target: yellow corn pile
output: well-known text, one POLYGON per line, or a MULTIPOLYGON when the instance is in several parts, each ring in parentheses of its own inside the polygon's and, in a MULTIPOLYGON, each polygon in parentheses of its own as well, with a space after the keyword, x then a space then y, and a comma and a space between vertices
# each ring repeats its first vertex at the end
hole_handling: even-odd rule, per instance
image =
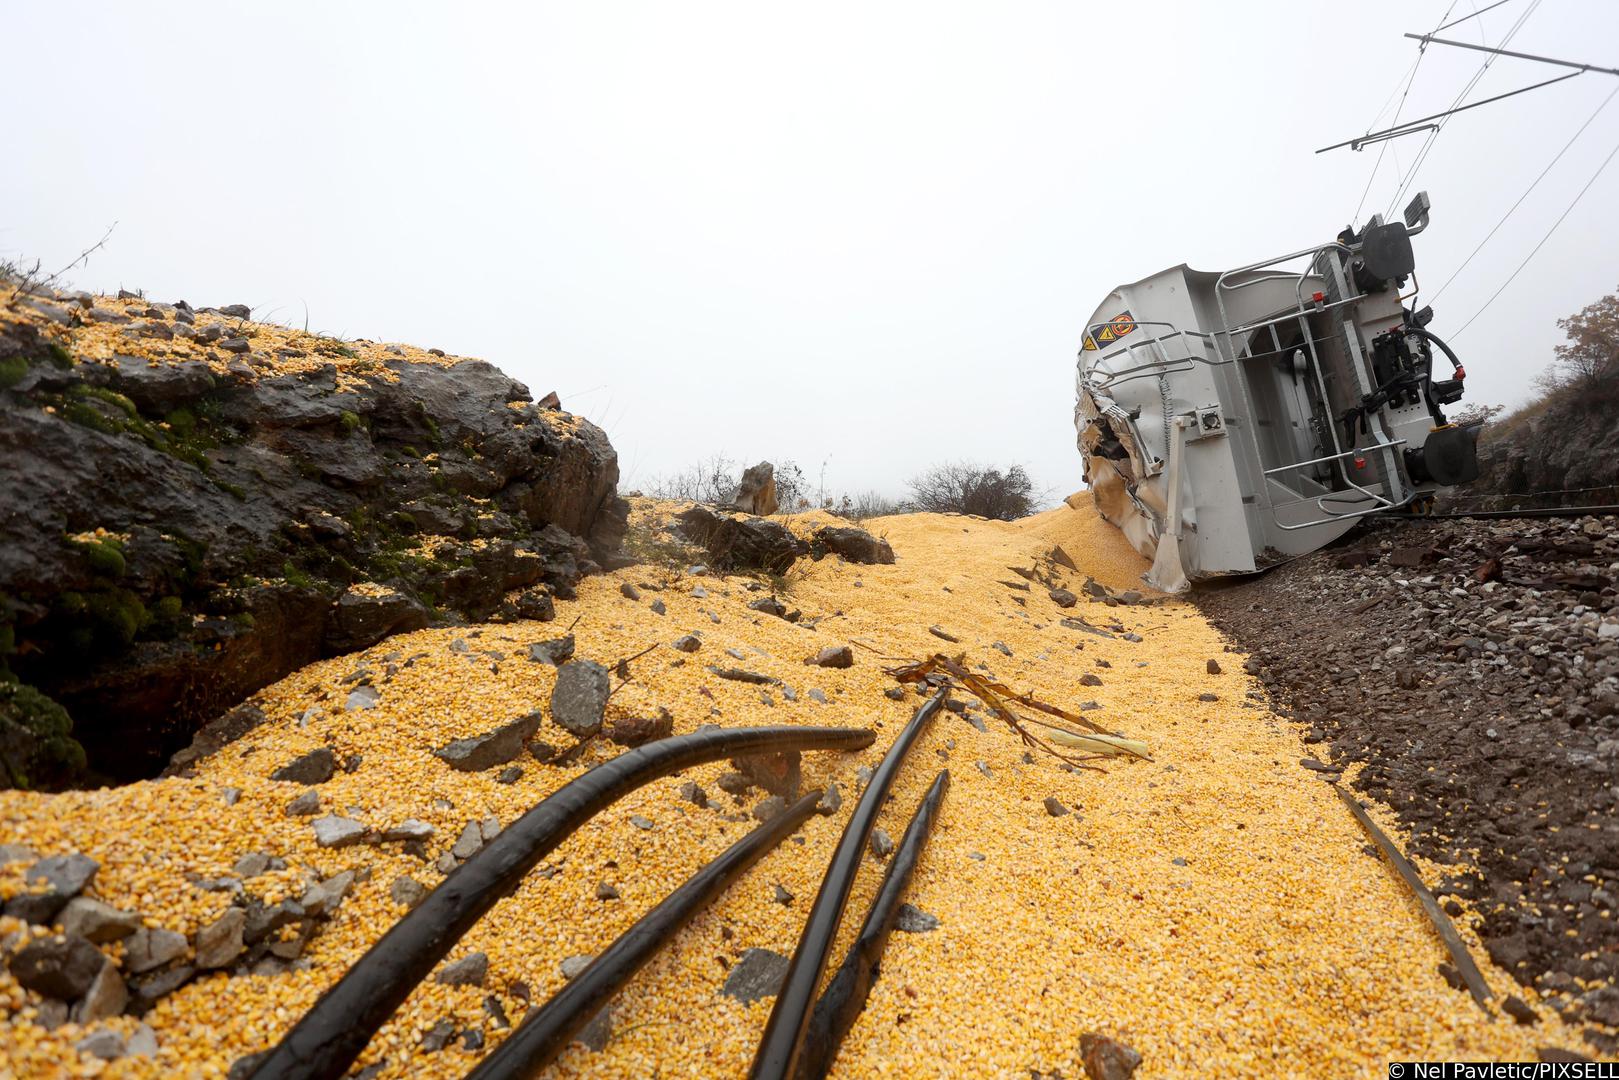
MULTIPOLYGON (((80 850, 102 863, 91 894, 190 935, 229 904, 187 880, 227 875, 244 852, 280 855, 288 867, 246 883, 269 902, 301 893, 306 872, 370 871, 306 951, 312 969, 262 977, 207 976, 164 999, 147 1018, 160 1040, 157 1056, 103 1063, 71 1049, 87 1030, 69 1023, 49 1034, 31 1022, 37 1003, 0 970, 0 1071, 15 1075, 222 1076, 236 1057, 268 1047, 402 912, 388 891, 402 873, 434 886, 440 873, 392 845, 319 849, 307 819, 282 812, 301 787, 267 779, 273 769, 322 744, 363 763, 319 786, 323 808, 382 829, 412 817, 435 825, 434 856, 475 819, 509 821, 616 748, 604 744, 567 769, 528 761, 515 785, 449 769, 431 751, 544 706, 556 672, 526 659, 526 644, 559 635, 576 617, 577 655, 607 664, 693 632, 704 640, 693 656, 662 647, 631 664, 633 679, 612 697, 608 717, 673 712, 677 734, 707 723, 877 725, 878 744, 856 755, 806 754, 805 786, 838 782, 845 804, 770 854, 666 949, 617 1001, 607 1049, 570 1048, 556 1072, 600 1077, 741 1076, 772 1001, 743 1005, 719 993, 729 967, 750 947, 789 953, 857 791, 856 768, 874 764, 922 698, 889 699, 883 667, 949 650, 1008 685, 1068 710, 1099 701, 1084 717, 1149 746, 1152 761, 1117 759, 1072 774, 1026 748, 991 716, 983 733, 959 715, 943 714, 917 746, 880 824, 895 838, 940 766, 955 780, 909 900, 941 921, 933 933, 895 933, 869 1005, 838 1058, 837 1076, 1080 1076, 1079 1035, 1096 1030, 1134 1046, 1145 1059, 1138 1076, 1382 1076, 1389 1058, 1533 1058, 1537 1045, 1583 1046, 1549 1014, 1536 1029, 1490 1020, 1435 973, 1443 949, 1390 869, 1362 851, 1366 839, 1325 783, 1301 768, 1295 730, 1250 699, 1241 659, 1188 603, 1058 609, 1038 583, 1026 592, 1003 583, 1059 544, 1082 570, 1056 572, 1077 593, 1087 574, 1116 589, 1136 588, 1145 563, 1090 511, 1062 508, 1016 524, 925 514, 866 522, 899 556, 892 567, 801 561, 782 596, 813 628, 749 610, 747 581, 641 566, 585 581, 553 621, 420 631, 305 668, 254 696, 271 721, 200 766, 196 777, 58 795, 0 794, 0 842, 26 843, 42 855, 80 850), (400 666, 371 710, 345 712, 343 679, 363 661, 380 673, 389 653, 400 666), (1062 614, 1121 621, 1139 643, 1062 627, 1062 614), (707 665, 743 667, 779 678, 796 692, 718 680, 707 665), (823 645, 855 645, 852 669, 804 666, 823 645), (961 640, 948 646, 927 631, 936 624, 961 640), (620 595, 625 581, 642 586, 639 601, 620 595), (773 902, 777 883, 797 899, 773 902), (1049 814, 1047 797, 1073 812, 1049 814)), ((446 1017, 496 1043, 504 1034, 483 1006, 492 994, 515 1022, 525 1009, 512 984, 525 983, 536 1004, 563 985, 562 960, 595 952, 754 823, 718 789, 722 763, 657 782, 612 806, 554 853, 554 876, 535 875, 480 923, 448 959, 482 949, 491 960, 483 988, 424 984, 374 1040, 361 1065, 386 1059, 381 1077, 461 1077, 479 1057, 456 1042, 433 1054, 419 1049, 422 1035, 446 1017), (700 782, 716 807, 701 810, 676 794, 683 779, 700 782), (621 899, 597 900, 598 884, 616 885, 621 899)), ((869 857, 842 933, 849 940, 882 871, 869 857)), ((642 500, 635 517, 642 527, 672 508, 642 500)), ((0 897, 21 887, 20 864, 0 875, 0 897)), ((814 513, 786 520, 799 532, 833 520, 814 513)), ((539 736, 561 747, 570 740, 548 720, 539 736)), ((1491 968, 1498 993, 1516 990, 1491 968)))

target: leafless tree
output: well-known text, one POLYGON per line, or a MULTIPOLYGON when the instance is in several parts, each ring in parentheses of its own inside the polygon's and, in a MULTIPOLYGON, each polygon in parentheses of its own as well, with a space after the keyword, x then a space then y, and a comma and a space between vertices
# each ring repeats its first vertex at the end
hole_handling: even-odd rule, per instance
POLYGON ((728 500, 734 492, 737 476, 740 471, 736 463, 721 454, 716 454, 677 473, 655 477, 646 487, 656 497, 712 503, 728 500))
POLYGON ((774 466, 774 477, 778 507, 781 511, 790 512, 801 510, 809 505, 808 483, 800 466, 790 460, 785 460, 774 466))
POLYGON ((948 463, 933 467, 908 481, 915 510, 934 512, 955 512, 1008 521, 1027 516, 1034 510, 1037 497, 1032 480, 1021 465, 1013 464, 1004 471, 972 463, 948 463))

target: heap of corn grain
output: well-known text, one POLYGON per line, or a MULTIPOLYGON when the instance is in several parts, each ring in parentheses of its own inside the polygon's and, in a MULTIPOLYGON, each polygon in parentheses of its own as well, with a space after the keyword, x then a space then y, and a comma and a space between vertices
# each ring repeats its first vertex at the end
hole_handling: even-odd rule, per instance
MULTIPOLYGON (((1262 705, 1236 656, 1192 606, 1177 600, 1108 607, 1083 593, 1087 576, 1114 590, 1135 588, 1145 566, 1093 512, 1064 507, 1015 524, 932 514, 866 522, 899 556, 893 566, 802 560, 782 579, 692 574, 679 557, 586 580, 553 621, 422 630, 304 668, 253 696, 269 720, 183 777, 96 791, 0 795, 0 840, 46 855, 81 851, 100 863, 89 894, 158 927, 193 936, 233 904, 232 892, 202 888, 257 851, 285 863, 241 883, 266 904, 301 895, 311 880, 356 871, 349 894, 294 964, 260 974, 212 971, 161 999, 150 1012, 96 1023, 126 1037, 148 1024, 157 1048, 108 1062, 78 1049, 92 1025, 39 1026, 43 1001, 0 970, 0 1068, 16 1075, 223 1076, 237 1058, 267 1048, 407 909, 393 897, 402 876, 436 886, 440 858, 474 822, 508 822, 617 748, 593 744, 566 766, 522 758, 519 771, 454 772, 433 750, 547 706, 557 669, 527 658, 527 645, 572 630, 578 655, 609 665, 647 650, 615 684, 608 718, 672 714, 674 731, 768 723, 875 726, 879 741, 861 753, 805 755, 804 788, 836 783, 844 797, 839 813, 811 819, 674 940, 611 1006, 609 1038, 600 1050, 574 1044, 555 1072, 606 1077, 743 1074, 773 999, 743 1003, 721 992, 729 972, 751 948, 789 954, 860 784, 921 700, 883 670, 944 651, 1007 685, 1147 744, 1150 760, 1110 759, 1097 771, 1067 769, 980 709, 941 715, 913 752, 879 824, 895 837, 940 766, 954 781, 909 899, 937 929, 894 935, 872 996, 836 1062, 838 1076, 1081 1076, 1080 1035, 1094 1031, 1133 1046, 1145 1059, 1138 1076, 1375 1076, 1389 1059, 1532 1058, 1537 1045, 1580 1045, 1547 1010, 1535 1029, 1488 1017, 1435 973, 1445 954, 1419 909, 1326 784, 1301 768, 1297 732, 1262 705), (321 810, 381 831, 413 818, 434 830, 417 855, 398 842, 319 847, 309 818, 285 812, 304 787, 268 778, 279 767, 320 746, 354 767, 316 785, 321 810), (1081 597, 1069 611, 1013 568, 1035 569, 1081 597), (766 588, 803 614, 797 624, 748 607, 766 588), (805 665, 824 645, 852 645, 852 668, 805 665), (716 678, 710 667, 744 667, 780 681, 765 687, 716 678), (371 708, 347 708, 362 667, 377 697, 371 708), (685 634, 702 639, 694 654, 668 647, 685 634), (1077 571, 1048 558, 1060 546, 1077 571), (1104 634, 1062 623, 1077 615, 1104 634)), ((596 953, 679 883, 749 829, 757 791, 739 802, 718 789, 723 762, 650 784, 595 817, 468 934, 445 962, 487 953, 482 985, 425 982, 374 1039, 360 1063, 379 1077, 458 1077, 525 1013, 564 984, 563 961, 596 953), (706 789, 708 808, 681 797, 687 780, 706 789)), ((875 854, 866 863, 841 936, 848 941, 883 869, 875 854)), ((643 540, 674 508, 643 500, 634 511, 643 540)), ((20 861, 0 868, 0 898, 24 888, 20 861)), ((546 717, 538 737, 561 747, 571 741, 546 717)), ((6 918, 0 936, 41 932, 6 918)), ((831 519, 785 518, 800 533, 831 519)), ((1491 969, 1497 993, 1522 993, 1491 969)))

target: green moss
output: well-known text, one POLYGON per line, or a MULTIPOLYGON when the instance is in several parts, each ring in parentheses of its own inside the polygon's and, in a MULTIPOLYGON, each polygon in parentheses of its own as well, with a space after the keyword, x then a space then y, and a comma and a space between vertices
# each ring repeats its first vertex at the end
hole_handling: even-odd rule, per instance
POLYGON ((247 501, 248 495, 246 490, 239 485, 217 478, 211 478, 216 487, 228 493, 239 501, 247 501))
POLYGON ((313 587, 314 579, 307 573, 302 570, 293 563, 289 561, 282 566, 282 576, 287 582, 295 587, 307 589, 313 587))
POLYGON ((49 636, 64 645, 68 651, 91 657, 114 655, 125 650, 150 622, 150 615, 137 595, 125 589, 108 588, 86 593, 71 591, 57 595, 48 625, 49 636))
POLYGON ((150 608, 151 614, 146 636, 161 640, 170 640, 178 636, 189 627, 190 620, 184 610, 183 602, 179 596, 169 595, 161 598, 150 608))
POLYGON ((341 422, 344 429, 345 433, 351 435, 363 425, 360 417, 357 413, 347 410, 343 410, 341 414, 341 422))
POLYGON ((92 572, 98 576, 115 579, 123 576, 126 570, 126 563, 120 543, 113 540, 99 540, 95 541, 73 541, 74 545, 84 556, 92 572))
POLYGON ((133 420, 138 419, 138 411, 133 401, 126 396, 115 391, 102 387, 95 387, 80 383, 74 386, 69 393, 75 398, 93 398, 114 406, 125 414, 128 419, 133 420))
POLYGON ((124 431, 125 425, 83 401, 71 401, 62 407, 61 414, 68 421, 108 434, 119 434, 124 431))
POLYGON ((84 749, 72 736, 72 719, 59 704, 32 687, 7 680, 0 682, 0 746, 5 748, 0 755, 0 778, 10 787, 24 789, 61 786, 74 780, 86 765, 84 749))
POLYGON ((149 617, 143 604, 134 593, 119 589, 91 594, 87 599, 86 608, 99 641, 119 651, 133 642, 136 636, 146 625, 149 617))
POLYGON ((202 570, 207 550, 206 545, 183 534, 175 533, 166 537, 180 552, 189 577, 195 578, 202 570))
POLYGON ((151 448, 206 472, 211 464, 205 452, 219 445, 224 430, 215 423, 218 405, 207 398, 197 403, 195 412, 185 407, 174 409, 165 418, 166 428, 140 416, 133 402, 125 396, 104 388, 80 385, 74 387, 66 398, 56 399, 60 415, 68 421, 111 435, 129 435, 138 438, 151 448), (94 405, 93 401, 113 406, 118 412, 111 413, 94 405))
POLYGON ((28 370, 28 361, 23 357, 19 355, 0 360, 0 390, 8 389, 20 382, 28 370))
POLYGON ((195 414, 189 409, 185 407, 179 407, 168 413, 165 417, 165 421, 169 426, 171 434, 183 439, 192 436, 197 430, 197 420, 195 414))
POLYGON ((46 346, 46 353, 49 360, 53 365, 61 369, 67 369, 73 367, 74 359, 71 352, 60 343, 52 341, 46 346))

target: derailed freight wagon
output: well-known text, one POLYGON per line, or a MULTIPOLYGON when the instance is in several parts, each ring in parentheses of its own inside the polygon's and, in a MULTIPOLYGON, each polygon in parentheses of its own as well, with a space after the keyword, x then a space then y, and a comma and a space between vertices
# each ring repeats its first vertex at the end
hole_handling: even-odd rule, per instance
POLYGON ((1170 592, 1211 576, 1248 573, 1330 543, 1367 515, 1386 511, 1423 512, 1438 488, 1475 479, 1477 427, 1450 425, 1442 408, 1461 400, 1465 371, 1448 346, 1427 329, 1433 311, 1408 305, 1418 293, 1411 239, 1428 225, 1430 200, 1421 192, 1397 222, 1374 217, 1362 231, 1345 230, 1335 241, 1217 274, 1176 267, 1113 290, 1091 317, 1079 354, 1075 419, 1086 476, 1098 508, 1152 564, 1148 583, 1170 592))

